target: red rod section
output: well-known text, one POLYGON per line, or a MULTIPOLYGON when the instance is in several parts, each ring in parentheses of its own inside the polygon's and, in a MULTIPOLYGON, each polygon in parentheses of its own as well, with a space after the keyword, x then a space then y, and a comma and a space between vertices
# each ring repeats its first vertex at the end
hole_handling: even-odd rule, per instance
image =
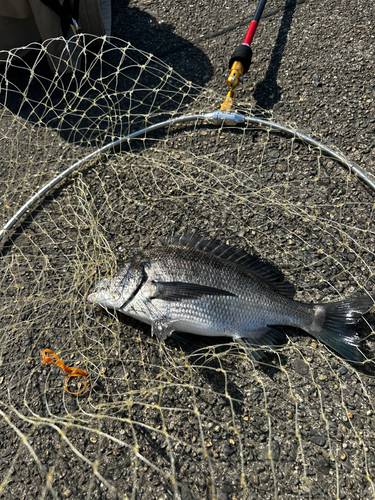
MULTIPOLYGON (((247 72, 249 68, 251 63, 252 51, 250 46, 252 42, 259 22, 264 8, 267 0, 259 0, 259 2, 255 13, 253 19, 250 24, 245 37, 243 43, 236 48, 229 61, 229 67, 232 71, 232 67, 235 62, 241 63, 243 67, 242 67, 240 75, 236 76, 241 76, 247 72)), ((239 67, 234 71, 238 71, 239 67)), ((228 83, 228 85, 234 85, 228 83)))
POLYGON ((250 46, 253 40, 258 24, 258 22, 257 21, 253 20, 250 24, 247 32, 244 39, 243 44, 246 45, 250 46))

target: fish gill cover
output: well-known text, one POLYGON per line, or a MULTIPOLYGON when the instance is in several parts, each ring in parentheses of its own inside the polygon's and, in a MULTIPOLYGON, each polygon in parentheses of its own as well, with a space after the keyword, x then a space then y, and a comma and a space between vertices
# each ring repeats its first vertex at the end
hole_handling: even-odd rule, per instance
MULTIPOLYGON (((370 353, 365 368, 353 366, 300 330, 284 329, 288 341, 256 366, 244 349, 229 340, 209 346, 187 336, 159 344, 148 326, 117 313, 94 307, 85 300, 91 288, 102 278, 109 275, 137 249, 153 246, 176 230, 199 228, 204 234, 242 248, 276 265, 296 288, 296 299, 308 302, 326 302, 348 297, 359 289, 374 295, 374 193, 343 166, 293 137, 272 133, 267 127, 218 125, 193 121, 148 134, 98 156, 39 200, 6 235, 1 248, 0 358, 0 498, 192 498, 330 498, 374 498, 374 383, 363 371, 374 366, 373 316, 367 315, 358 327, 370 353), (72 366, 86 375, 70 377, 72 366), (57 366, 42 363, 47 353, 57 366)), ((84 62, 70 74, 47 76, 12 52, 0 82, 1 158, 0 210, 2 226, 46 182, 97 148, 146 125, 180 114, 216 110, 223 96, 191 84, 154 57, 113 39, 89 57, 90 71, 86 71, 84 62), (23 90, 14 83, 18 71, 29 84, 23 90)), ((241 109, 246 116, 255 111, 250 105, 241 109)))

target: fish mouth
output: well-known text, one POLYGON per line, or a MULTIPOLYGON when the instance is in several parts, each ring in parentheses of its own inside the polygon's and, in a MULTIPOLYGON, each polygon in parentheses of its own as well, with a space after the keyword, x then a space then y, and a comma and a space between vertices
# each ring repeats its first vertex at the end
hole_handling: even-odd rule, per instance
POLYGON ((94 297, 93 299, 94 291, 92 290, 90 290, 88 295, 86 299, 87 301, 91 303, 94 302, 94 297))

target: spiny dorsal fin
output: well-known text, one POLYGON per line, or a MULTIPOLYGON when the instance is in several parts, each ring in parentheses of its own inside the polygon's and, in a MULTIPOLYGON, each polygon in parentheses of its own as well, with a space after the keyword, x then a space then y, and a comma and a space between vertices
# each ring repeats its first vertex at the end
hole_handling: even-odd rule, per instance
POLYGON ((249 254, 243 250, 228 245, 213 238, 209 240, 202 236, 196 231, 192 233, 184 232, 178 235, 173 233, 167 240, 167 245, 171 245, 180 246, 188 248, 193 248, 216 256, 228 260, 249 271, 268 284, 272 289, 281 294, 287 296, 293 296, 295 292, 294 286, 290 283, 284 280, 284 277, 281 271, 277 269, 270 263, 261 261, 258 257, 249 254))

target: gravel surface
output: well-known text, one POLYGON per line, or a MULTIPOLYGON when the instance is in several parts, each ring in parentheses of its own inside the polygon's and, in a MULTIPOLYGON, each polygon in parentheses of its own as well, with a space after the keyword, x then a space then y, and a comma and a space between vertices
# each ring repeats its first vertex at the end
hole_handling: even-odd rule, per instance
MULTIPOLYGON (((325 301, 348 295, 361 287, 374 294, 374 194, 341 166, 303 145, 260 131, 196 123, 161 132, 101 159, 56 189, 25 218, 1 249, 0 413, 0 498, 204 499, 375 499, 375 454, 373 416, 375 397, 373 380, 300 331, 287 331, 289 342, 258 367, 236 346, 229 343, 206 349, 205 340, 182 335, 160 346, 144 324, 91 307, 85 300, 89 288, 105 273, 111 274, 131 250, 155 244, 174 228, 188 227, 247 248, 279 266, 296 286, 299 301, 325 301), (78 366, 89 372, 88 390, 75 398, 63 390, 65 376, 59 368, 41 364, 40 352, 48 347, 56 351, 68 366, 78 366)), ((333 2, 328 0, 269 0, 253 43, 253 62, 238 93, 238 103, 246 112, 258 105, 265 115, 311 134, 344 151, 350 159, 375 175, 374 1, 333 2)), ((236 1, 113 1, 113 35, 158 58, 184 78, 166 81, 159 98, 143 89, 131 130, 143 125, 145 109, 156 111, 149 119, 156 121, 177 105, 176 93, 164 107, 158 103, 177 90, 186 96, 178 109, 214 111, 226 92, 225 75, 230 55, 243 38, 257 4, 236 1), (194 82, 193 92, 185 80, 194 82)), ((19 110, 21 93, 9 93, 5 102, 2 82, 1 102, 9 108, 1 114, 0 173, 7 180, 0 188, 2 222, 8 220, 35 189, 108 138, 122 134, 128 127, 102 115, 112 97, 87 110, 83 101, 69 115, 64 98, 51 109, 37 108, 35 102, 43 99, 42 85, 35 86, 34 103, 19 110), (51 128, 37 128, 38 120, 51 128), (64 110, 66 121, 57 121, 64 110)), ((111 96, 111 84, 126 95, 128 81, 105 84, 99 75, 87 94, 92 103, 101 91, 111 96)), ((372 358, 374 313, 359 328, 372 358)), ((28 87, 22 69, 12 69, 7 78, 21 89, 28 87)), ((156 72, 147 74, 143 83, 150 90, 159 80, 156 72)), ((124 98, 113 116, 127 117, 128 102, 124 98)), ((82 379, 73 377, 68 384, 72 391, 81 389, 82 379)), ((47 65, 40 65, 41 83, 48 80, 47 65)), ((137 80, 137 68, 129 68, 128 78, 137 80)))

